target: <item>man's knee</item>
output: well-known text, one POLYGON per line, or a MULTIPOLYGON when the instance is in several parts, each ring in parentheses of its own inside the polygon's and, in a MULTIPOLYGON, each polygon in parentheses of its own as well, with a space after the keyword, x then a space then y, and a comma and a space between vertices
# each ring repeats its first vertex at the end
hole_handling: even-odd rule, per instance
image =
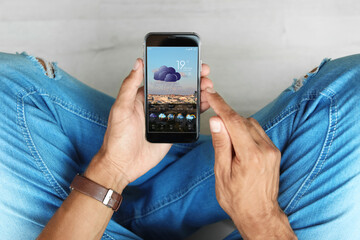
POLYGON ((353 88, 360 89, 360 54, 356 54, 332 60, 324 67, 322 75, 325 78, 332 79, 330 88, 335 91, 340 90, 346 88, 353 88))
POLYGON ((27 54, 24 52, 19 54, 0 53, 0 82, 1 86, 0 90, 3 96, 6 95, 12 96, 24 91, 26 92, 30 89, 37 88, 45 88, 50 82, 46 80, 54 79, 57 72, 55 69, 55 64, 45 60, 41 58, 37 58, 27 54))
POLYGON ((1 78, 6 78, 9 80, 11 80, 10 76, 13 77, 19 74, 39 73, 40 72, 50 78, 55 78, 55 65, 51 62, 39 57, 35 57, 27 54, 25 51, 21 53, 12 54, 8 53, 0 53, 0 74, 1 78))
POLYGON ((36 60, 40 63, 44 70, 46 75, 50 78, 54 78, 55 77, 54 68, 53 64, 51 62, 41 59, 43 58, 36 57, 36 60))

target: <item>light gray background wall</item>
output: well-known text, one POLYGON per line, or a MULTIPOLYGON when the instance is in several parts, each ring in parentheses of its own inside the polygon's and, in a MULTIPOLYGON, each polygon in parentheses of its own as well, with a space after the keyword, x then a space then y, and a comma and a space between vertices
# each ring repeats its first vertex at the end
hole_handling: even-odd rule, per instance
MULTIPOLYGON (((247 116, 255 112, 271 100, 292 83, 292 79, 305 74, 320 63, 324 57, 335 58, 360 52, 360 0, 280 0, 276 1, 260 0, 210 0, 206 1, 194 0, 169 1, 159 0, 146 1, 132 0, 76 0, 31 0, 0 0, 0 51, 12 53, 26 51, 30 54, 40 56, 52 61, 57 61, 60 67, 80 80, 110 95, 115 96, 122 81, 131 68, 136 57, 142 56, 142 43, 144 35, 150 31, 196 31, 202 38, 202 60, 211 66, 211 78, 214 82, 215 88, 239 113, 247 116)), ((207 228, 194 235, 191 239, 220 239, 233 229, 228 221, 207 228)), ((214 114, 211 110, 202 115, 201 133, 208 133, 208 118, 214 114)))

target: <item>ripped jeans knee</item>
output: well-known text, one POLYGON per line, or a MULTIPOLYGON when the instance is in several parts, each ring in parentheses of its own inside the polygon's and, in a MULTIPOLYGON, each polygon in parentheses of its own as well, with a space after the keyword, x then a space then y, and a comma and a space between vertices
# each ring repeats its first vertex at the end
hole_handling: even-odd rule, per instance
POLYGON ((54 68, 53 64, 49 61, 47 61, 41 58, 37 57, 36 58, 36 59, 42 66, 45 71, 45 74, 50 78, 55 78, 54 68))
POLYGON ((293 80, 293 84, 288 88, 294 92, 296 92, 305 85, 306 82, 311 78, 316 75, 322 66, 326 63, 331 60, 330 58, 327 58, 323 59, 319 66, 316 67, 309 72, 305 75, 299 78, 294 78, 293 80))
POLYGON ((35 63, 36 67, 48 77, 52 79, 58 78, 57 77, 57 63, 55 62, 51 62, 39 57, 36 57, 32 55, 30 55, 26 52, 24 51, 20 53, 16 51, 16 55, 21 55, 35 63))

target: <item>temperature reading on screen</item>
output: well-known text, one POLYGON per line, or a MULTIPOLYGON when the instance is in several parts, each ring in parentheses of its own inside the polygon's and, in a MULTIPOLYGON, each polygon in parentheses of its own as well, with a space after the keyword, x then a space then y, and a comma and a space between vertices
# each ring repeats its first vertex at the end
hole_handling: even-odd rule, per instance
POLYGON ((176 61, 177 63, 178 69, 182 69, 185 65, 185 61, 183 60, 178 60, 176 61))

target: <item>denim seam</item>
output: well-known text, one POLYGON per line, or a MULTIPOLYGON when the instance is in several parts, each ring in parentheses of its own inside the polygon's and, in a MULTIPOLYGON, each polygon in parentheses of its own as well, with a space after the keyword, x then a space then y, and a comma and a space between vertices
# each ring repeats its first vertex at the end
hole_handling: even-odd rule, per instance
POLYGON ((318 95, 319 94, 312 93, 303 98, 301 100, 298 104, 294 105, 291 106, 281 112, 280 114, 273 118, 273 120, 263 126, 264 131, 267 132, 269 131, 278 124, 280 123, 288 117, 295 112, 299 110, 301 104, 306 101, 310 101, 315 99, 318 95))
POLYGON ((39 159, 42 163, 43 167, 40 166, 40 170, 42 170, 46 178, 49 182, 55 189, 58 194, 64 199, 67 197, 67 193, 59 184, 52 175, 49 170, 45 163, 41 158, 40 154, 36 148, 31 136, 29 129, 26 122, 25 109, 24 103, 25 103, 24 99, 29 96, 35 94, 42 96, 48 97, 51 101, 59 106, 65 110, 82 118, 89 121, 99 125, 103 127, 107 126, 98 121, 89 117, 90 116, 94 115, 84 110, 80 110, 76 111, 71 109, 71 108, 75 109, 73 105, 67 104, 63 101, 61 101, 58 97, 54 96, 50 96, 49 94, 45 93, 38 89, 31 87, 28 91, 22 90, 17 94, 18 98, 17 103, 17 107, 18 123, 23 131, 23 135, 32 154, 35 159, 37 154, 39 159), (51 174, 50 179, 44 171, 47 171, 51 174), (55 181, 54 186, 51 182, 55 181), (66 105, 71 106, 71 107, 67 107, 66 105), (84 114, 88 115, 87 117, 84 114), (60 191, 58 188, 59 185, 60 191))
POLYGON ((29 149, 31 154, 35 160, 40 170, 44 175, 45 178, 59 195, 63 200, 67 197, 67 193, 65 191, 59 184, 55 179, 51 172, 41 157, 37 149, 36 148, 32 138, 26 122, 24 102, 24 98, 32 94, 36 93, 36 91, 28 92, 24 91, 19 92, 18 94, 17 107, 18 117, 18 121, 17 121, 19 125, 22 130, 25 141, 29 149))
MULTIPOLYGON (((67 107, 61 103, 56 101, 57 100, 52 99, 50 95, 44 94, 40 94, 38 95, 43 95, 49 97, 51 101, 59 106, 65 110, 86 120, 92 122, 105 128, 107 127, 107 125, 106 121, 102 120, 101 121, 101 122, 91 118, 87 117, 84 115, 80 113, 78 113, 74 110, 71 109, 67 107), (105 123, 102 123, 103 122, 105 123)), ((68 104, 66 105, 71 106, 73 106, 74 105, 68 104)), ((85 110, 81 110, 82 113, 85 110)))
MULTIPOLYGON (((99 125, 103 127, 107 126, 97 121, 88 117, 81 113, 89 113, 84 110, 79 110, 79 113, 74 110, 73 110, 69 108, 74 108, 74 106, 70 104, 66 104, 57 97, 53 96, 48 95, 50 94, 45 93, 41 93, 36 90, 31 91, 33 92, 29 92, 21 97, 22 99, 22 106, 24 109, 24 99, 29 96, 35 94, 42 96, 48 97, 51 101, 59 106, 65 110, 77 116, 94 123, 99 125), (66 107, 65 105, 67 105, 71 107, 66 107)), ((67 196, 66 190, 62 188, 59 184, 55 179, 52 180, 56 181, 56 186, 51 185, 55 188, 55 189, 60 195, 62 197, 65 199, 67 196), (61 187, 61 191, 65 192, 65 197, 56 190, 57 186, 61 187)), ((23 114, 23 118, 26 125, 26 129, 29 136, 29 138, 31 138, 30 133, 27 126, 24 112, 23 114)), ((39 156, 40 160, 43 161, 35 146, 32 139, 31 140, 31 141, 36 152, 39 156)), ((48 171, 48 169, 44 162, 45 167, 45 171, 47 169, 48 171)), ((51 180, 50 183, 51 184, 52 181, 51 180)), ((52 174, 51 177, 53 177, 52 174)), ((48 177, 47 180, 49 180, 48 177)))
POLYGON ((120 221, 120 225, 130 221, 145 217, 169 205, 170 204, 175 202, 181 199, 187 195, 190 191, 194 189, 198 186, 203 182, 208 179, 214 175, 213 169, 210 169, 203 174, 195 180, 192 184, 188 185, 188 187, 181 190, 175 193, 173 193, 166 197, 162 200, 150 207, 143 213, 124 220, 120 221))
POLYGON ((316 178, 321 171, 324 163, 328 156, 334 137, 337 126, 338 117, 335 93, 332 90, 329 89, 325 90, 331 94, 325 94, 324 92, 320 92, 320 94, 330 100, 330 104, 329 109, 330 109, 329 118, 329 125, 325 140, 322 149, 318 158, 314 166, 288 204, 284 210, 285 213, 288 214, 296 207, 298 203, 308 190, 310 188, 311 184, 316 178))
MULTIPOLYGON (((26 143, 41 172, 43 173, 45 178, 48 182, 54 189, 59 195, 64 200, 68 195, 66 191, 59 184, 54 177, 39 153, 34 143, 29 130, 26 122, 24 102, 24 98, 30 95, 37 93, 41 95, 49 97, 52 101, 65 109, 69 111, 68 109, 61 105, 61 103, 57 102, 48 94, 43 93, 41 94, 37 92, 38 91, 31 87, 31 91, 28 92, 24 90, 18 92, 17 97, 17 114, 18 120, 17 122, 21 129, 26 143)), ((114 240, 116 239, 110 235, 105 231, 103 235, 107 238, 114 240)), ((91 120, 72 111, 70 112, 86 119, 91 120)), ((96 123, 95 119, 91 121, 96 123)), ((104 125, 99 124, 102 126, 104 125)))
POLYGON ((96 114, 80 108, 70 103, 64 101, 58 97, 54 95, 51 95, 39 89, 33 87, 29 90, 34 92, 32 93, 27 95, 29 95, 37 93, 37 95, 44 96, 48 97, 51 101, 63 109, 73 114, 86 120, 101 126, 102 127, 106 128, 107 126, 107 120, 103 119, 102 119, 96 114))

